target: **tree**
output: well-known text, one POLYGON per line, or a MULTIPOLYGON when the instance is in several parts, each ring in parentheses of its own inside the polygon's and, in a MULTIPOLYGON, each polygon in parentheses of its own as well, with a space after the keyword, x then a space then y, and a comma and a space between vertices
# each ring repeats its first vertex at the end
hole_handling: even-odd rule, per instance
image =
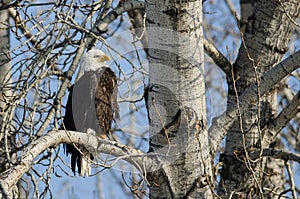
MULTIPOLYGON (((0 175, 1 195, 10 199, 18 194, 26 194, 25 197, 53 197, 51 183, 56 177, 67 178, 72 175, 59 144, 63 143, 83 145, 91 151, 102 154, 93 162, 96 167, 112 171, 112 167, 123 168, 122 172, 113 174, 120 187, 129 192, 127 197, 150 198, 273 198, 287 195, 296 198, 300 195, 294 174, 298 166, 292 164, 299 161, 299 75, 300 52, 289 48, 296 43, 299 30, 300 3, 296 0, 276 1, 240 1, 241 13, 239 18, 233 3, 227 0, 226 5, 230 12, 229 16, 232 21, 225 24, 239 27, 233 30, 225 28, 219 33, 216 27, 221 27, 214 12, 221 6, 212 1, 149 1, 145 2, 137 1, 121 1, 117 3, 112 1, 71 1, 42 3, 17 1, 1 4, 1 13, 10 13, 11 22, 4 18, 1 31, 11 32, 11 46, 2 45, 1 55, 11 55, 2 67, 7 75, 6 81, 1 80, 1 168, 5 168, 0 175), (94 47, 101 48, 109 54, 113 60, 111 64, 119 78, 119 99, 122 117, 114 126, 115 141, 100 139, 92 135, 64 130, 62 121, 68 86, 76 81, 77 69, 80 64, 80 58, 85 51, 94 47), (220 104, 216 100, 226 100, 220 85, 214 81, 220 75, 225 77, 228 87, 227 111, 211 119, 210 111, 220 104), (234 48, 224 41, 229 39, 241 41, 236 58, 234 48), (222 72, 215 74, 215 63, 222 72), (123 172, 129 165, 129 176, 123 172), (128 18, 133 26, 128 30, 128 18), (149 60, 148 70, 143 60, 149 60), (4 160, 13 157, 18 158, 8 162, 4 160), (202 19, 202 5, 206 10, 202 19), (12 93, 6 94, 8 87, 12 93), (18 193, 15 187, 18 183, 18 193)), ((108 192, 104 189, 98 190, 98 197, 108 192)))
MULTIPOLYGON (((276 133, 274 132, 268 135, 270 123, 276 116, 278 110, 277 108, 276 89, 266 93, 261 93, 262 87, 260 78, 269 70, 282 59, 288 48, 288 44, 295 27, 295 21, 299 16, 299 1, 276 2, 264 1, 257 1, 255 6, 253 7, 254 11, 248 19, 248 23, 242 36, 242 44, 232 70, 233 75, 227 75, 227 80, 229 87, 228 103, 239 100, 237 96, 241 96, 243 93, 251 84, 256 83, 257 87, 256 92, 256 102, 252 104, 244 114, 239 113, 241 118, 231 127, 227 134, 225 152, 223 157, 225 163, 222 172, 222 179, 224 182, 224 186, 233 191, 245 190, 243 194, 237 193, 243 197, 249 194, 258 197, 262 197, 265 192, 261 186, 264 177, 262 172, 266 164, 266 160, 262 158, 263 150, 268 147, 272 142, 276 143, 274 147, 278 147, 275 137, 276 133), (242 150, 245 154, 245 162, 242 162, 237 159, 230 160, 236 150, 242 150), (253 159, 248 156, 250 150, 260 150, 260 156, 253 159), (280 29, 286 30, 280 33, 280 29), (272 13, 272 15, 266 14, 267 13, 272 13), (281 16, 279 20, 278 16, 281 16)), ((284 191, 284 187, 277 187, 280 191, 284 191)), ((296 110, 292 117, 299 111, 296 110)), ((288 121, 281 121, 286 123, 288 121)))

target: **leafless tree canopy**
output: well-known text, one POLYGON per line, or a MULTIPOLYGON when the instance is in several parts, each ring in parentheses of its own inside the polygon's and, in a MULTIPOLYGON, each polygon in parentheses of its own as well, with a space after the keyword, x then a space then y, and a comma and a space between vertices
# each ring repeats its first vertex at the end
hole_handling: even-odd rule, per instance
MULTIPOLYGON (((161 193, 158 187, 168 187, 172 197, 177 198, 173 186, 169 172, 182 171, 175 166, 164 170, 165 166, 160 162, 163 157, 157 156, 154 142, 171 147, 172 141, 171 125, 166 126, 159 116, 168 113, 162 113, 151 94, 148 83, 152 81, 152 88, 166 92, 164 87, 155 86, 152 80, 174 71, 153 71, 153 60, 168 65, 175 61, 182 67, 185 63, 172 54, 166 62, 162 56, 166 52, 151 50, 153 29, 146 30, 146 27, 169 24, 174 15, 178 21, 185 14, 193 13, 188 6, 183 9, 189 1, 177 1, 168 7, 167 2, 157 3, 140 1, 84 0, 48 1, 4 1, 0 1, 0 93, 0 184, 3 197, 44 198, 64 196, 83 196, 72 183, 76 179, 83 182, 88 179, 76 177, 71 173, 69 158, 65 156, 62 143, 81 144, 102 154, 93 163, 93 185, 89 185, 89 190, 93 190, 95 198, 119 197, 126 198, 154 198, 161 193), (114 133, 114 141, 102 140, 90 135, 78 132, 67 132, 64 128, 63 120, 69 87, 77 80, 81 56, 90 48, 99 48, 112 58, 109 64, 118 77, 120 117, 113 125, 114 133), (157 137, 151 137, 151 121, 150 106, 153 110, 161 130, 157 137), (159 19, 164 14, 171 17, 159 19), (146 99, 145 91, 150 92, 146 99), (155 16, 154 12, 163 14, 155 16), (153 8, 161 6, 161 10, 153 8)), ((204 73, 200 74, 203 79, 205 97, 201 98, 206 105, 190 112, 184 100, 179 98, 178 104, 169 106, 168 101, 158 104, 176 111, 165 117, 175 121, 179 109, 186 114, 189 121, 192 114, 196 115, 192 130, 195 142, 200 146, 188 148, 205 154, 197 155, 200 167, 194 190, 208 194, 207 198, 230 197, 239 197, 276 198, 287 197, 295 199, 300 196, 299 166, 300 160, 300 117, 299 113, 300 67, 299 39, 300 31, 300 6, 298 0, 254 1, 222 1, 208 0, 197 4, 204 18, 192 16, 195 27, 189 26, 189 32, 200 29, 204 32, 192 34, 201 37, 199 55, 195 60, 205 59, 198 67, 204 67, 204 73), (263 15, 264 10, 275 14, 269 18, 263 15), (204 118, 199 117, 198 109, 203 112, 204 118), (202 149, 206 142, 206 151, 202 149)), ((172 25, 178 32, 182 31, 177 22, 172 25)), ((189 197, 196 198, 192 190, 188 190, 189 197)), ((189 90, 187 94, 192 93, 200 99, 199 94, 189 90)), ((181 23, 185 25, 191 16, 181 23)))

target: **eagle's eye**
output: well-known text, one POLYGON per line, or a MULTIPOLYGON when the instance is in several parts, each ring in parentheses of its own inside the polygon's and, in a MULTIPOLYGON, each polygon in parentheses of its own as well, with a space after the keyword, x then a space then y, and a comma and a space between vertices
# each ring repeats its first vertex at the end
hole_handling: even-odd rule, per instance
POLYGON ((97 59, 98 62, 103 62, 108 61, 111 59, 106 55, 94 55, 94 58, 97 59))

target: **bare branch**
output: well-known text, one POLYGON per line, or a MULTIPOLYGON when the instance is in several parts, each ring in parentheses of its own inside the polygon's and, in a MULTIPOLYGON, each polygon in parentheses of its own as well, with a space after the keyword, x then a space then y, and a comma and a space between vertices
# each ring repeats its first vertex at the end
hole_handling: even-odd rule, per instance
POLYGON ((255 159, 259 158, 261 156, 259 155, 271 157, 279 159, 288 160, 296 161, 296 162, 300 163, 300 155, 299 155, 295 153, 288 152, 280 149, 268 148, 264 148, 262 154, 259 153, 261 153, 260 150, 255 150, 254 152, 250 152, 249 155, 250 158, 255 159))
POLYGON ((226 75, 229 75, 230 73, 230 65, 231 65, 227 58, 211 43, 207 40, 205 39, 203 40, 204 48, 205 50, 214 61, 223 71, 226 75))
POLYGON ((80 46, 77 51, 76 55, 69 70, 66 73, 66 78, 65 78, 55 99, 54 100, 56 107, 52 107, 47 116, 44 123, 43 124, 40 128, 38 132, 37 131, 37 136, 41 136, 46 128, 49 124, 55 113, 55 111, 58 107, 60 101, 63 96, 64 96, 67 89, 71 80, 71 78, 78 66, 80 61, 81 55, 83 54, 86 42, 85 41, 87 40, 82 40, 82 42, 80 46))
POLYGON ((35 46, 36 49, 39 50, 41 49, 41 45, 39 44, 38 43, 36 39, 35 40, 35 35, 34 35, 27 29, 26 25, 23 24, 22 20, 20 20, 20 17, 14 8, 10 8, 8 9, 10 16, 14 19, 16 26, 16 27, 20 28, 23 33, 33 46, 35 46))
MULTIPOLYGON (((100 33, 105 31, 109 24, 120 16, 125 12, 137 9, 141 9, 145 8, 145 2, 137 1, 128 1, 114 9, 109 13, 106 16, 106 17, 97 22, 95 27, 92 30, 92 32, 100 32, 100 33)), ((92 48, 95 42, 94 43, 95 39, 94 37, 89 43, 88 41, 88 49, 92 48)))
MULTIPOLYGON (((278 83, 287 75, 299 67, 300 59, 300 51, 298 51, 287 58, 283 61, 272 68, 260 78, 261 84, 260 82, 260 87, 261 95, 263 95, 272 88, 278 83)), ((235 120, 236 121, 238 119, 237 108, 237 102, 232 102, 228 107, 228 108, 225 116, 225 112, 222 116, 213 119, 212 127, 209 129, 210 139, 211 153, 214 154, 218 147, 220 143, 235 120)), ((255 82, 239 97, 240 113, 241 114, 245 113, 249 108, 252 103, 257 104, 257 86, 255 82)))
POLYGON ((298 91, 298 92, 293 98, 287 106, 287 107, 284 108, 277 117, 269 122, 269 124, 267 124, 268 128, 266 133, 265 133, 263 137, 263 141, 270 144, 275 138, 279 132, 283 129, 290 120, 295 117, 298 112, 299 114, 300 108, 300 91, 298 91))
MULTIPOLYGON (((141 41, 141 42, 144 47, 144 49, 147 53, 148 47, 148 37, 147 32, 145 29, 145 21, 146 19, 145 8, 141 8, 143 9, 137 9, 129 11, 128 12, 132 25, 133 33, 137 39, 137 40, 141 41)), ((123 0, 122 3, 126 2, 128 0, 123 0)))
POLYGON ((98 26, 98 29, 102 31, 104 31, 111 22, 115 20, 119 15, 120 17, 122 13, 136 9, 141 9, 145 8, 145 2, 139 1, 130 1, 126 2, 120 6, 116 8, 108 14, 107 15, 98 26))
POLYGON ((289 161, 287 161, 285 162, 285 166, 286 166, 289 178, 289 181, 291 186, 291 190, 293 197, 293 199, 297 199, 297 194, 295 188, 295 183, 293 179, 293 175, 294 176, 290 165, 289 161))
POLYGON ((153 159, 149 158, 149 154, 144 154, 143 152, 119 143, 117 142, 100 139, 93 135, 79 132, 71 131, 57 130, 59 131, 51 131, 47 134, 34 141, 23 151, 22 156, 20 160, 17 165, 11 168, 5 172, 1 174, 0 180, 0 184, 4 193, 9 193, 12 186, 16 184, 23 175, 31 168, 33 160, 40 154, 45 150, 51 147, 57 147, 60 143, 75 144, 73 143, 83 146, 91 151, 94 151, 103 153, 118 157, 122 157, 122 159, 127 161, 140 170, 140 168, 145 168, 145 170, 152 169, 158 165, 153 159))

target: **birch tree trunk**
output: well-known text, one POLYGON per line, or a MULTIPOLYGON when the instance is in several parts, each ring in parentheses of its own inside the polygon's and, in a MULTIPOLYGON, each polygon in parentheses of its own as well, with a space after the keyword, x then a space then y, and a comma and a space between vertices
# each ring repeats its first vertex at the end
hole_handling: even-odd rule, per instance
MULTIPOLYGON (((0 135, 0 173, 4 173, 15 163, 16 159, 16 155, 14 151, 15 143, 15 135, 12 130, 11 121, 13 115, 11 111, 14 107, 10 105, 12 97, 12 89, 10 85, 12 81, 11 80, 11 60, 9 50, 10 50, 9 19, 9 14, 8 9, 0 10, 0 86, 0 93, 1 91, 0 100, 0 135)), ((13 189, 13 196, 18 198, 18 189, 16 185, 13 189)))
POLYGON ((149 84, 146 95, 147 107, 149 113, 150 131, 150 152, 157 154, 157 159, 163 164, 160 170, 153 171, 148 174, 148 179, 150 183, 150 198, 212 198, 212 193, 209 186, 209 181, 211 174, 211 160, 209 156, 208 138, 206 124, 206 114, 203 57, 204 57, 202 35, 202 1, 162 1, 152 0, 147 2, 148 6, 146 6, 149 48, 148 54, 149 62, 149 84))
POLYGON ((237 96, 241 95, 252 83, 258 84, 257 96, 259 103, 253 105, 250 111, 240 117, 240 120, 236 122, 228 133, 226 141, 226 147, 224 155, 224 165, 222 173, 223 192, 226 188, 226 193, 235 192, 241 192, 235 195, 244 198, 248 195, 251 198, 262 197, 263 192, 261 188, 262 177, 265 164, 265 159, 261 158, 254 160, 247 158, 245 162, 235 159, 234 155, 236 151, 244 151, 247 157, 248 152, 255 149, 262 149, 270 146, 272 139, 263 140, 262 136, 264 133, 263 129, 267 121, 272 118, 277 111, 272 109, 276 103, 276 92, 274 91, 262 96, 260 94, 258 77, 262 76, 266 71, 276 64, 282 59, 288 48, 288 44, 295 26, 295 20, 299 17, 300 11, 300 4, 298 0, 280 1, 273 1, 261 0, 256 3, 253 14, 249 17, 245 32, 242 36, 243 41, 235 64, 232 71, 233 76, 228 76, 227 79, 229 87, 229 98, 228 103, 237 100, 237 96))
MULTIPOLYGON (((119 184, 123 187, 127 198, 130 192, 139 198, 149 196, 145 192, 149 189, 151 198, 275 198, 289 187, 295 199, 298 188, 292 180, 292 173, 283 167, 290 168, 289 161, 299 161, 299 144, 296 133, 290 138, 296 140, 290 152, 269 149, 281 149, 282 140, 276 135, 298 112, 300 91, 295 96, 291 94, 286 107, 282 106, 283 111, 273 120, 277 113, 275 84, 279 84, 281 80, 299 67, 299 51, 276 66, 285 54, 300 11, 300 0, 241 0, 242 15, 240 23, 243 42, 239 50, 238 58, 231 68, 230 62, 207 40, 203 41, 202 22, 202 1, 131 1, 123 0, 118 5, 112 0, 78 6, 77 1, 68 1, 55 4, 30 4, 24 6, 17 3, 1 6, 0 17, 0 79, 1 85, 0 106, 1 110, 0 119, 0 198, 51 197, 50 180, 62 169, 64 178, 68 175, 68 165, 64 165, 56 148, 61 143, 76 144, 96 153, 108 154, 135 166, 133 175, 128 177, 132 184, 128 183, 125 175, 114 176, 119 184), (108 26, 126 11, 134 23, 134 41, 129 45, 133 45, 140 63, 142 60, 135 41, 142 41, 149 59, 149 83, 145 91, 145 98, 150 128, 150 147, 147 154, 136 148, 134 141, 123 144, 115 141, 99 139, 94 135, 78 132, 59 130, 63 117, 63 97, 85 49, 108 43, 102 39, 102 34, 113 36, 108 26), (228 113, 214 118, 209 130, 207 130, 204 76, 203 42, 208 53, 226 74, 229 87, 228 113), (213 162, 221 150, 221 143, 226 135, 226 150, 213 170, 213 162), (8 14, 5 7, 15 10, 15 23, 8 25, 8 14), (9 47, 9 32, 8 27, 12 27, 11 40, 15 37, 19 47, 9 47), (16 188, 22 176, 28 177, 28 186, 16 188), (137 11, 146 7, 147 30, 144 29, 144 15, 137 11), (29 12, 28 7, 35 7, 42 12, 29 12), (16 148, 14 137, 23 139, 16 148), (16 77, 20 71, 22 76, 12 80, 10 72, 16 77), (32 96, 37 96, 38 104, 32 103, 32 96), (19 161, 15 162, 14 151, 18 156, 19 161), (78 13, 84 13, 81 17, 76 18, 78 13), (11 63, 9 51, 14 59, 11 63), (219 176, 219 165, 223 167, 219 176), (140 175, 135 182, 134 175, 140 175), (46 168, 40 171, 34 168, 46 168), (34 176, 43 176, 38 180, 34 176), (28 120, 23 116, 29 114, 28 120), (26 190, 23 197, 19 195, 26 190), (213 186, 219 182, 218 188, 213 186), (243 114, 239 116, 239 109, 243 114)), ((127 78, 126 65, 121 61, 117 67, 119 72, 120 86, 126 82, 130 88, 135 73, 141 74, 147 80, 145 68, 134 64, 131 53, 119 53, 132 65, 132 74, 127 78)), ((134 97, 126 97, 120 101, 135 105, 128 116, 134 115, 134 111, 142 110, 134 118, 144 114, 144 110, 139 108, 140 92, 134 97)), ((95 158, 100 160, 96 163, 108 169, 114 164, 100 158, 95 158)), ((139 122, 130 119, 132 129, 138 127, 139 122)), ((143 129, 141 146, 148 138, 143 129)), ((123 133, 126 140, 127 128, 116 129, 123 133)), ((109 189, 109 180, 103 188, 109 189)), ((132 135, 140 135, 134 130, 132 135)), ((229 7, 231 1, 226 1, 229 7)), ((235 9, 230 9, 233 15, 235 9)), ((114 62, 119 63, 114 57, 114 62)))
POLYGON ((10 59, 8 51, 9 51, 9 34, 8 23, 9 17, 8 12, 7 10, 3 10, 1 11, 0 12, 0 39, 0 73, 1 91, 0 102, 1 114, 0 118, 1 134, 0 160, 1 168, 1 172, 5 171, 8 167, 7 162, 8 158, 7 157, 7 145, 9 145, 8 137, 6 133, 7 121, 9 115, 7 111, 9 98, 11 95, 11 90, 7 87, 10 82, 10 59))

